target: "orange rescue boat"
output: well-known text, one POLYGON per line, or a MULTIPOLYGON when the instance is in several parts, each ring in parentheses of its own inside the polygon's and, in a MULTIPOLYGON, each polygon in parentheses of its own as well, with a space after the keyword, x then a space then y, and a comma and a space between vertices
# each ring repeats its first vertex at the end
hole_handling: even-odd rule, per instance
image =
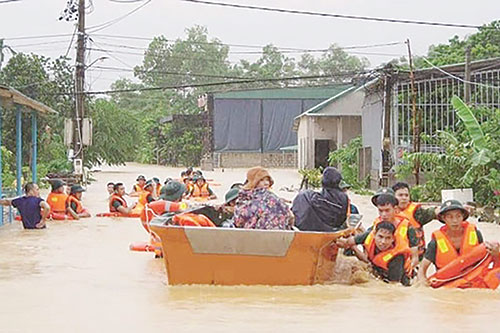
POLYGON ((339 238, 353 234, 354 228, 329 233, 292 231, 259 230, 223 228, 186 227, 166 225, 150 224, 151 228, 161 239, 169 285, 190 284, 242 285, 309 285, 331 282, 338 251, 335 241, 339 238))

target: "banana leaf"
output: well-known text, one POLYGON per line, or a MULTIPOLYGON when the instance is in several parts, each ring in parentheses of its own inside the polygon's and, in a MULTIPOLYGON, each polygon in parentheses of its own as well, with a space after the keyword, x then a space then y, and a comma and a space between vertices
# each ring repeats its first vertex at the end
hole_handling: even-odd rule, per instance
POLYGON ((479 151, 483 149, 487 149, 487 143, 483 132, 477 120, 469 107, 457 96, 453 96, 451 100, 452 105, 456 110, 459 117, 464 124, 468 134, 472 140, 475 149, 479 151))

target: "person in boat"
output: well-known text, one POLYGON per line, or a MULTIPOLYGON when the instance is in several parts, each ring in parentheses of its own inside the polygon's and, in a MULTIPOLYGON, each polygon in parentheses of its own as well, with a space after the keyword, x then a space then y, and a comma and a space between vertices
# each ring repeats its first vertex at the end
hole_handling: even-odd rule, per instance
POLYGON ((82 196, 84 191, 83 187, 78 184, 71 186, 70 193, 66 201, 67 213, 77 220, 81 218, 87 218, 91 216, 87 209, 84 208, 81 202, 82 196))
POLYGON ((322 231, 327 232, 341 229, 348 215, 348 211, 349 201, 348 197, 339 187, 342 177, 339 171, 332 167, 328 167, 323 171, 322 180, 322 189, 320 193, 312 190, 306 190, 299 193, 294 200, 292 206, 292 210, 295 216, 295 223, 296 227, 303 231, 322 231))
POLYGON ((418 255, 417 251, 418 245, 418 239, 414 228, 410 226, 409 220, 404 216, 397 213, 398 201, 395 197, 394 191, 390 188, 380 188, 371 199, 372 203, 377 207, 380 216, 376 218, 372 226, 368 228, 365 232, 348 238, 342 238, 337 241, 337 246, 344 248, 352 248, 357 245, 365 244, 369 239, 370 235, 376 226, 383 221, 391 222, 394 225, 396 234, 395 247, 400 249, 402 246, 401 242, 407 243, 411 251, 411 267, 414 268, 418 263, 418 255))
POLYGON ((66 201, 68 196, 65 191, 65 184, 61 179, 56 179, 51 181, 51 191, 47 197, 46 201, 49 205, 51 209, 51 213, 55 213, 66 214, 66 201))
POLYGON ((356 256, 362 261, 371 264, 374 275, 387 282, 401 283, 402 285, 409 286, 411 281, 412 274, 411 267, 411 250, 405 236, 395 232, 396 228, 393 223, 386 221, 380 221, 370 233, 363 244, 363 252, 356 247, 352 248, 356 256))
POLYGON ((439 209, 437 207, 423 208, 421 205, 410 200, 410 188, 408 184, 403 182, 399 182, 392 186, 395 193, 395 196, 398 200, 398 207, 399 213, 407 217, 410 222, 410 225, 415 229, 418 242, 418 248, 419 260, 422 260, 424 255, 426 246, 424 234, 423 226, 434 220, 439 209))
MULTIPOLYGON (((193 178, 194 174, 194 172, 193 167, 188 167, 184 172, 185 177, 189 178, 193 178)), ((182 177, 182 174, 181 175, 182 177)))
MULTIPOLYGON (((339 188, 347 195, 348 190, 351 189, 352 186, 344 181, 342 180, 339 185, 339 188)), ((350 208, 350 214, 360 214, 359 211, 359 210, 351 201, 349 206, 350 208)))
POLYGON ((475 225, 467 221, 469 213, 458 200, 446 200, 441 206, 437 218, 445 225, 432 234, 432 238, 428 245, 423 259, 419 267, 418 276, 419 283, 436 287, 446 285, 461 288, 496 288, 500 282, 500 260, 499 256, 500 246, 499 242, 485 242, 482 234, 475 225), (494 274, 488 274, 492 269, 486 265, 476 264, 488 254, 491 256, 494 274), (485 250, 477 259, 465 259, 476 250, 479 250, 484 241, 485 250), (427 278, 427 272, 431 264, 436 267, 436 276, 443 280, 427 278), (443 271, 447 269, 452 273, 446 276, 443 271), (456 266, 454 270, 450 270, 451 265, 456 266))
POLYGON ((14 199, 0 199, 0 204, 4 206, 12 206, 18 209, 21 216, 23 227, 26 229, 41 229, 46 228, 46 220, 49 215, 51 207, 40 197, 39 188, 37 184, 30 182, 25 185, 24 188, 25 195, 14 199))
POLYGON ((132 211, 135 206, 129 207, 128 206, 126 201, 123 197, 125 194, 125 186, 121 182, 115 183, 114 188, 114 192, 109 202, 109 210, 112 214, 118 212, 124 215, 128 215, 132 211))
POLYGON ((196 175, 193 179, 194 183, 191 191, 189 196, 192 198, 205 198, 209 200, 212 200, 218 198, 209 186, 204 177, 199 175, 196 175))
POLYGON ((289 230, 293 225, 294 219, 293 214, 286 204, 277 196, 270 189, 274 182, 268 171, 261 167, 253 167, 247 173, 247 179, 246 184, 239 192, 234 211, 234 224, 236 227, 250 229, 268 229, 289 230))
POLYGON ((155 201, 155 197, 154 195, 155 189, 155 185, 153 181, 152 180, 148 180, 145 184, 143 190, 140 195, 138 201, 138 203, 144 206, 148 203, 155 201))
POLYGON ((142 191, 144 191, 144 187, 146 182, 146 179, 144 175, 139 175, 136 180, 137 182, 138 183, 134 184, 131 192, 129 195, 131 197, 139 197, 142 191))
POLYGON ((234 210, 238 196, 239 190, 238 188, 231 188, 225 195, 225 200, 223 204, 214 206, 210 205, 205 205, 190 211, 191 213, 204 215, 210 219, 217 227, 231 228, 235 228, 234 221, 234 210))

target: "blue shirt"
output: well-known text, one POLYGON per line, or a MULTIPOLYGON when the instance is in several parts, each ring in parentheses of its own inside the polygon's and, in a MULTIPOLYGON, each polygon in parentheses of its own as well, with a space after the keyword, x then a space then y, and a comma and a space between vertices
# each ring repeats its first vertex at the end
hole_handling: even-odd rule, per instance
POLYGON ((41 218, 41 212, 40 203, 44 200, 40 198, 32 196, 23 196, 12 200, 12 206, 18 209, 21 216, 23 225, 25 229, 36 229, 36 224, 40 222, 41 218))

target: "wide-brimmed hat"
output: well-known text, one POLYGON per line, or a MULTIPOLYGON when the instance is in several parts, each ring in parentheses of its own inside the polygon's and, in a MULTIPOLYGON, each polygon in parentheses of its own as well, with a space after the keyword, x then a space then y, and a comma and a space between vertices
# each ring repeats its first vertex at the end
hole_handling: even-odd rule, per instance
POLYGON ((82 192, 86 191, 85 190, 81 185, 76 184, 72 186, 71 185, 70 193, 74 194, 82 192))
POLYGON ((465 209, 460 201, 452 199, 443 202, 437 215, 437 217, 440 222, 444 223, 442 216, 447 212, 453 210, 460 210, 463 214, 464 215, 463 219, 466 220, 469 216, 469 212, 465 209))
POLYGON ((395 193, 393 189, 391 188, 384 187, 377 190, 377 192, 372 196, 371 201, 373 204, 373 205, 377 206, 377 200, 380 196, 385 195, 387 195, 393 197, 394 199, 395 204, 397 205, 398 201, 396 197, 395 198, 395 193))
POLYGON ((54 179, 50 181, 51 186, 52 190, 53 191, 54 191, 65 185, 64 181, 63 181, 60 179, 54 179))
POLYGON ((153 177, 152 180, 156 183, 160 183, 160 179, 157 177, 153 177))
POLYGON ((237 199, 239 191, 239 189, 237 188, 231 188, 225 195, 225 204, 227 204, 236 199, 237 199))
POLYGON ((153 180, 147 180, 144 186, 144 188, 149 187, 147 186, 152 186, 154 185, 153 180))
POLYGON ((250 169, 249 169, 247 173, 247 179, 246 183, 243 187, 243 189, 247 190, 254 189, 262 179, 268 177, 270 181, 270 183, 271 187, 274 183, 274 181, 270 175, 267 170, 261 167, 254 167, 250 169))
POLYGON ((186 186, 182 183, 174 180, 170 180, 166 185, 161 188, 160 195, 160 199, 166 200, 169 201, 176 201, 180 199, 185 192, 186 190, 186 186))
POLYGON ((143 175, 139 175, 136 180, 137 181, 142 180, 146 180, 145 176, 143 175))

